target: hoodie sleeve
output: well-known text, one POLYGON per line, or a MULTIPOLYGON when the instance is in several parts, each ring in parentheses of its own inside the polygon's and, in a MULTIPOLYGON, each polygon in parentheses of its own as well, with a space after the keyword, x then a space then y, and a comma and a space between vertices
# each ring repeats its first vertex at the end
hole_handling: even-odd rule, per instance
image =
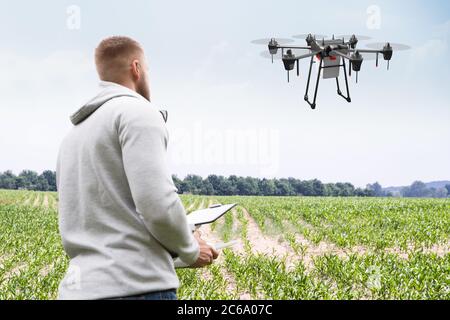
POLYGON ((192 264, 197 260, 199 253, 198 243, 193 236, 187 222, 185 210, 178 195, 170 173, 168 169, 166 156, 168 135, 162 118, 158 111, 146 103, 136 102, 128 107, 120 115, 116 123, 119 141, 122 149, 123 164, 137 212, 141 215, 147 228, 154 238, 158 240, 167 250, 178 255, 186 264, 192 264))

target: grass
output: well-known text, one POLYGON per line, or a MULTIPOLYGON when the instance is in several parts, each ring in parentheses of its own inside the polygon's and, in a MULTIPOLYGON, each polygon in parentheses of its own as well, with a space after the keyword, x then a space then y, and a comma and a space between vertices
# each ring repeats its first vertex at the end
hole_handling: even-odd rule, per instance
MULTIPOLYGON (((191 211, 197 209, 200 205, 207 206, 210 201, 224 203, 236 202, 240 204, 232 214, 227 214, 213 229, 217 236, 225 241, 240 238, 244 244, 241 251, 224 249, 219 262, 207 268, 177 270, 181 285, 177 295, 182 299, 235 299, 242 297, 269 299, 450 299, 450 261, 449 246, 450 224, 450 199, 393 199, 273 197, 207 197, 183 195, 182 200, 186 208, 192 205, 191 211), (266 237, 274 239, 280 236, 292 250, 290 257, 296 260, 289 261, 287 256, 257 253, 249 240, 248 220, 244 208, 250 214, 266 237), (350 253, 343 255, 326 252, 311 254, 310 249, 320 243, 328 243, 350 253), (308 239, 310 245, 296 241, 298 236, 308 239), (362 252, 355 252, 355 245, 367 249, 362 252), (433 246, 439 246, 440 250, 434 253, 433 246)), ((43 193, 28 191, 0 191, 0 299, 56 299, 59 283, 64 275, 68 264, 58 231, 57 202, 57 193, 43 193), (48 206, 44 207, 45 196, 48 200, 48 206)))

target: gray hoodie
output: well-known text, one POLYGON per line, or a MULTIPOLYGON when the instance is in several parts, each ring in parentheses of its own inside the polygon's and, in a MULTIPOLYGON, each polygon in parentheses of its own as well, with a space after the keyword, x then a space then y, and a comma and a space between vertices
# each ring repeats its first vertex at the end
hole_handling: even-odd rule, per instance
POLYGON ((95 299, 133 295, 156 291, 178 288, 179 282, 174 268, 173 257, 177 256, 188 264, 194 263, 199 255, 199 247, 188 226, 184 208, 178 196, 166 163, 166 153, 168 134, 161 113, 144 98, 132 90, 112 82, 101 82, 101 92, 71 117, 74 126, 63 141, 59 152, 57 166, 57 182, 59 198, 59 227, 64 248, 70 259, 69 268, 59 287, 59 299, 95 299))

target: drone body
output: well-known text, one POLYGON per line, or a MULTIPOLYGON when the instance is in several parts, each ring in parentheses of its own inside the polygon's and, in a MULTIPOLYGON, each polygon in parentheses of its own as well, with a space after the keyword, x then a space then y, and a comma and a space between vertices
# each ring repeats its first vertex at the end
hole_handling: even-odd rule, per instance
MULTIPOLYGON (((300 76, 299 67, 299 60, 310 58, 310 64, 306 90, 304 100, 310 105, 312 109, 316 109, 316 103, 319 84, 321 77, 324 79, 336 79, 337 91, 338 95, 351 103, 347 74, 347 68, 346 59, 349 63, 348 68, 350 77, 353 70, 356 74, 356 83, 358 80, 358 73, 361 69, 364 58, 362 54, 374 54, 376 61, 376 67, 379 63, 379 55, 382 55, 383 59, 387 61, 389 71, 389 63, 393 56, 394 46, 403 51, 410 48, 408 46, 400 45, 393 45, 386 43, 381 49, 377 49, 380 44, 372 44, 376 49, 357 49, 358 39, 356 35, 349 36, 348 42, 345 39, 347 35, 337 39, 333 36, 332 40, 319 40, 311 34, 307 35, 293 36, 299 38, 304 38, 306 42, 307 46, 301 46, 281 45, 282 42, 288 43, 292 40, 270 38, 268 45, 269 53, 273 63, 274 58, 280 50, 284 67, 287 72, 289 81, 289 74, 296 66, 297 76, 300 76), (311 78, 313 64, 315 63, 314 58, 317 59, 318 66, 317 79, 315 88, 313 102, 309 98, 309 89, 311 78), (346 94, 341 93, 339 79, 342 67, 345 80, 346 94), (309 54, 295 55, 292 50, 308 50, 309 54)), ((257 44, 263 43, 265 39, 252 41, 257 44)), ((370 38, 361 36, 363 38, 368 39, 370 38)))

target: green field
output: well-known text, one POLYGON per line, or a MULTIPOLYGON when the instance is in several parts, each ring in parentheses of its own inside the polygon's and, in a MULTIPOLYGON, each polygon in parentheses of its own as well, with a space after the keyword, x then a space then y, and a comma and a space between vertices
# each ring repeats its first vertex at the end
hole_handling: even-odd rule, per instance
MULTIPOLYGON (((224 250, 216 263, 208 268, 178 270, 181 283, 178 295, 182 299, 450 299, 450 199, 343 198, 271 197, 211 197, 190 195, 181 197, 188 212, 219 202, 226 203, 236 202, 241 205, 212 225, 201 229, 204 238, 212 242, 240 239, 240 243, 231 249, 224 250)), ((0 299, 56 299, 57 288, 67 266, 67 259, 62 249, 57 228, 57 194, 51 193, 0 190, 0 299)))

